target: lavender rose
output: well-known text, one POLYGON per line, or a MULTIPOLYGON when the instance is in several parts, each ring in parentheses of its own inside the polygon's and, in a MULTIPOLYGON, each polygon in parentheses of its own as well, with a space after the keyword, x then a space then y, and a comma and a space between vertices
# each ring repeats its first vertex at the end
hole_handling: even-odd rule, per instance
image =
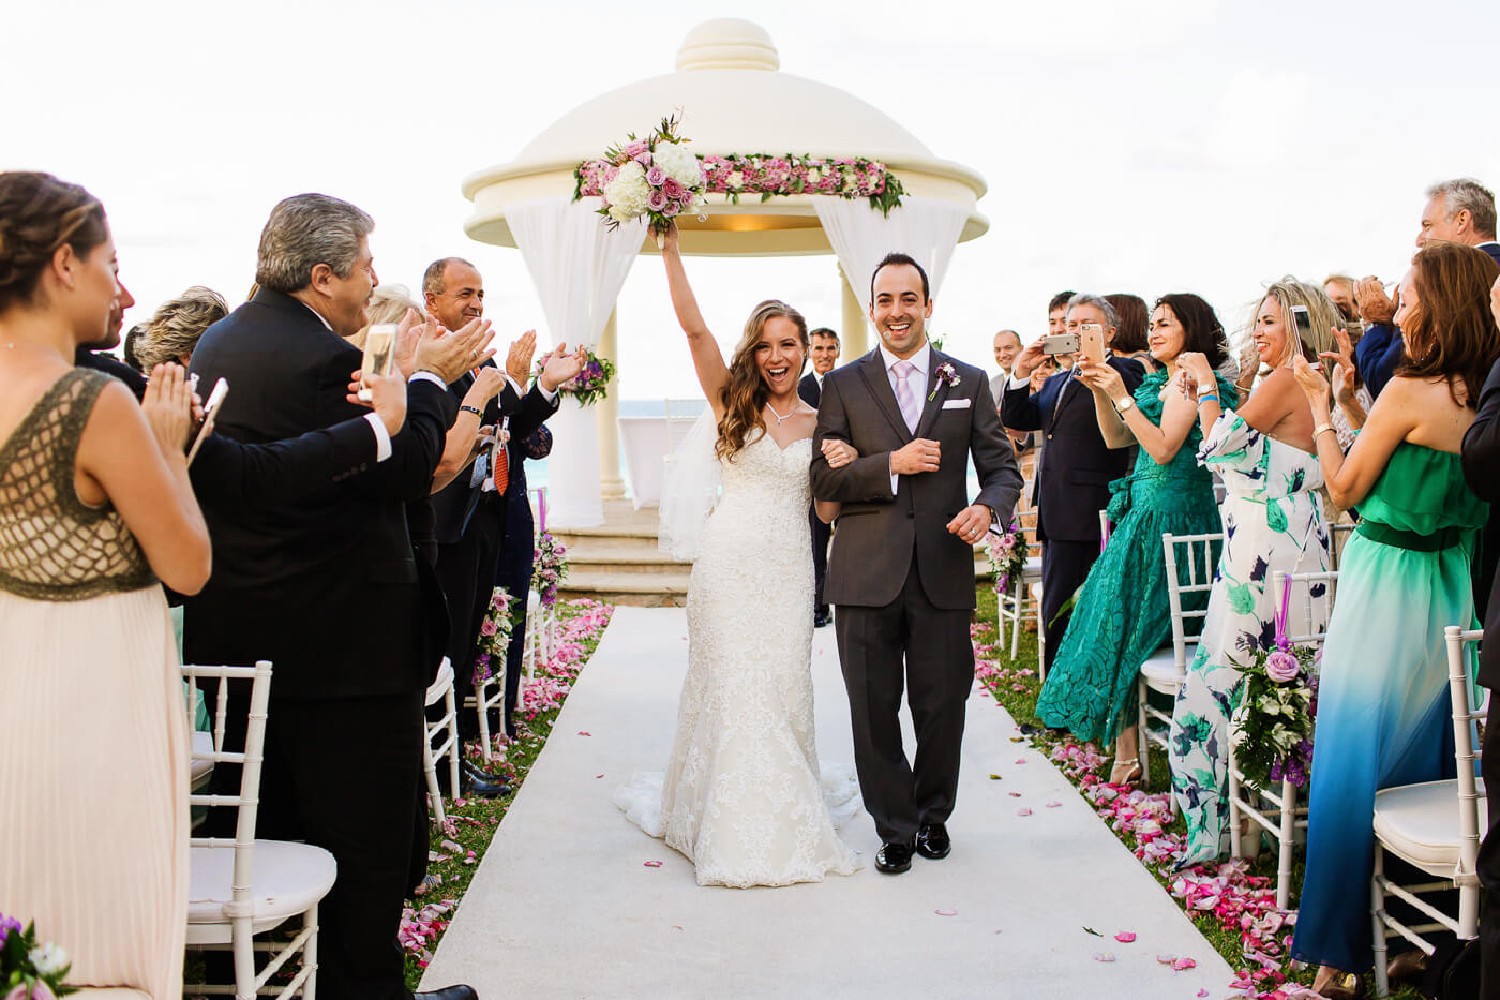
POLYGON ((1274 683, 1285 684, 1295 679, 1299 675, 1301 667, 1299 661, 1290 653, 1278 650, 1270 653, 1267 657, 1265 667, 1267 675, 1274 683))

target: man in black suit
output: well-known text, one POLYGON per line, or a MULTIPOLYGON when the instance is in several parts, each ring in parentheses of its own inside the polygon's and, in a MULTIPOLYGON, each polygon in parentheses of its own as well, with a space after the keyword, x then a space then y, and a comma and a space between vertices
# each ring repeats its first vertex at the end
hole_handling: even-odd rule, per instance
MULTIPOLYGON (((827 327, 810 330, 812 370, 798 382, 798 396, 815 410, 820 404, 823 379, 837 365, 840 349, 839 334, 827 327)), ((809 515, 815 576, 814 627, 819 628, 829 625, 833 617, 824 596, 827 565, 827 553, 832 527, 816 516, 815 509, 810 509, 809 515)))
MULTIPOLYGON (((1129 451, 1109 449, 1099 431, 1092 392, 1074 380, 1072 368, 1051 376, 1034 396, 1030 390, 1030 377, 1046 356, 1041 338, 1019 354, 1002 405, 1007 428, 1043 432, 1044 441, 1035 480, 1033 501, 1037 509, 1037 537, 1043 544, 1042 575, 1042 618, 1045 641, 1045 665, 1050 668, 1070 617, 1059 610, 1080 587, 1100 552, 1099 511, 1109 505, 1109 483, 1129 473, 1129 451)), ((1107 346, 1119 325, 1112 306, 1101 296, 1073 295, 1066 306, 1066 330, 1074 332, 1084 323, 1102 325, 1107 346)), ((1119 372, 1128 390, 1134 392, 1145 375, 1139 361, 1109 357, 1106 361, 1119 372)))
MULTIPOLYGON (((1461 456, 1465 477, 1471 489, 1495 509, 1500 509, 1500 360, 1492 368, 1479 398, 1477 414, 1464 439, 1461 456)), ((1490 824, 1480 848, 1477 870, 1485 889, 1480 925, 1483 987, 1480 995, 1486 998, 1500 997, 1500 808, 1490 809, 1490 824)), ((1492 563, 1487 580, 1481 568, 1479 586, 1486 591, 1487 606, 1477 604, 1484 621, 1484 636, 1478 681, 1491 690, 1491 704, 1500 690, 1500 587, 1495 586, 1496 577, 1492 563)), ((1485 786, 1496 784, 1495 801, 1500 801, 1500 725, 1493 717, 1485 728, 1483 763, 1485 786)), ((1500 545, 1493 516, 1484 540, 1486 547, 1500 545)), ((1500 281, 1491 292, 1491 310, 1500 318, 1500 281)))
POLYGON ((872 275, 870 318, 880 336, 880 347, 827 375, 823 387, 810 473, 813 497, 843 504, 829 564, 828 596, 838 607, 836 625, 840 659, 850 703, 856 763, 862 796, 883 843, 874 863, 879 872, 895 875, 909 870, 913 851, 935 861, 946 857, 951 847, 946 825, 956 800, 967 699, 975 681, 969 628, 975 604, 974 547, 993 523, 1008 523, 1023 482, 982 371, 930 348, 924 329, 932 308, 927 273, 907 254, 889 254, 872 275), (851 444, 860 457, 836 469, 822 456, 822 442, 829 437, 851 444), (914 763, 907 761, 898 713, 905 690, 918 741, 914 763), (970 455, 979 479, 979 495, 968 500, 965 479, 970 455))
POLYGON ((514 714, 520 687, 528 615, 526 596, 529 592, 534 569, 536 528, 527 487, 525 460, 542 460, 551 453, 553 442, 552 432, 543 424, 523 439, 512 435, 508 444, 510 484, 505 497, 506 519, 494 583, 517 597, 513 619, 514 626, 506 656, 503 724, 508 735, 515 736, 514 714))
MULTIPOLYGON (((437 572, 448 601, 450 625, 447 653, 455 673, 455 696, 460 706, 474 691, 473 676, 479 630, 496 584, 499 555, 506 535, 509 499, 518 485, 524 496, 524 474, 513 459, 521 443, 558 409, 558 385, 577 374, 582 361, 566 355, 549 357, 539 377, 528 390, 523 389, 530 378, 530 352, 523 352, 499 396, 481 413, 466 414, 492 428, 497 443, 475 455, 433 499, 438 547, 437 572)), ((424 273, 423 290, 425 308, 451 330, 483 316, 484 287, 479 271, 460 257, 446 257, 433 262, 424 273)), ((459 734, 466 741, 478 737, 477 713, 460 711, 459 734)), ((461 401, 475 375, 467 372, 449 390, 461 401)), ((488 777, 464 762, 479 791, 487 791, 488 777)), ((507 703, 513 703, 513 684, 507 679, 507 703)), ((524 604, 525 586, 516 595, 524 604)))
MULTIPOLYGON (((407 425, 376 448, 387 459, 292 503, 271 503, 251 512, 204 505, 216 555, 213 579, 186 607, 186 658, 194 662, 248 664, 264 657, 275 664, 257 832, 264 837, 303 840, 330 850, 338 865, 338 880, 320 906, 319 987, 332 1000, 406 1000, 403 956, 396 939, 409 873, 421 755, 423 695, 429 677, 422 598, 403 505, 427 494, 455 409, 446 384, 485 357, 477 325, 442 338, 425 335, 411 360, 407 425)), ((278 203, 260 236, 255 296, 203 334, 190 365, 206 384, 225 376, 234 388, 217 421, 220 432, 244 442, 265 442, 303 434, 360 414, 346 399, 347 382, 361 363, 360 351, 343 340, 366 323, 365 309, 376 281, 368 237, 374 223, 365 212, 336 198, 308 193, 278 203)), ((434 993, 443 1000, 471 1000, 476 994, 466 986, 434 993)))

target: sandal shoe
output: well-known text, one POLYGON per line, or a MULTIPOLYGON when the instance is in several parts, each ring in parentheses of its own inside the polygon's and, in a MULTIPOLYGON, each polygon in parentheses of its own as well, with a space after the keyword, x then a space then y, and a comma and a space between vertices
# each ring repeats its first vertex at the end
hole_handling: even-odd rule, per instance
POLYGON ((1116 759, 1113 764, 1109 784, 1129 788, 1138 788, 1143 774, 1143 770, 1139 757, 1116 759), (1129 768, 1124 777, 1115 781, 1114 772, 1123 767, 1129 768))
POLYGON ((1357 1000, 1363 996, 1362 981, 1356 974, 1329 969, 1333 973, 1321 987, 1315 981, 1313 989, 1326 1000, 1357 1000))

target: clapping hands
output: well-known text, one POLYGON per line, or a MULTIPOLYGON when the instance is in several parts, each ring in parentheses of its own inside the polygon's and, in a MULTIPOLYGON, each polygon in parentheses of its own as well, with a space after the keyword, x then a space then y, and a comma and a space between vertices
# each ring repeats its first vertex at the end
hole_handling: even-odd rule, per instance
POLYGON ((171 362, 155 365, 150 375, 148 385, 141 404, 143 412, 163 454, 183 454, 196 419, 196 410, 194 392, 181 365, 171 362))
POLYGON ((583 370, 587 357, 585 349, 581 346, 571 353, 567 353, 566 344, 562 343, 551 353, 544 358, 542 371, 538 380, 543 389, 549 392, 554 392, 563 384, 575 378, 583 370))

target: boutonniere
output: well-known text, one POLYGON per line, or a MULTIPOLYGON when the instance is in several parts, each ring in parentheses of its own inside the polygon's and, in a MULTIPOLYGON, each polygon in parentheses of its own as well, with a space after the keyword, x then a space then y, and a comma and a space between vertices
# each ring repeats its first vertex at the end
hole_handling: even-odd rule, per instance
MULTIPOLYGON (((961 380, 951 362, 945 361, 936 368, 937 383, 951 388, 958 386, 961 380)), ((939 386, 935 385, 927 398, 930 403, 935 397, 939 386)))

